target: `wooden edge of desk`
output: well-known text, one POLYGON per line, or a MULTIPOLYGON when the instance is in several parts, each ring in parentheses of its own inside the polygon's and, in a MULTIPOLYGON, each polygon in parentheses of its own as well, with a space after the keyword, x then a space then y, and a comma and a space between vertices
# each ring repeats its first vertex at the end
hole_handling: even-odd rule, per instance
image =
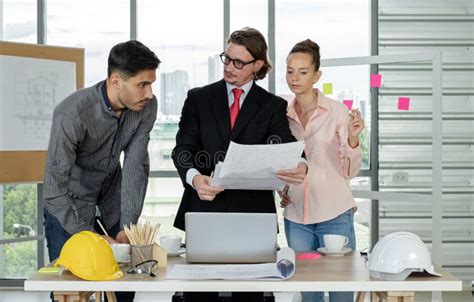
POLYGON ((297 272, 293 278, 284 281, 280 280, 166 280, 166 273, 173 265, 186 262, 184 257, 168 258, 168 268, 160 268, 156 278, 146 277, 140 277, 136 275, 127 275, 122 279, 111 281, 83 281, 67 272, 61 278, 56 274, 42 274, 36 273, 26 280, 24 285, 25 291, 113 291, 119 289, 125 291, 161 292, 172 291, 257 291, 290 292, 323 290, 328 291, 447 291, 462 291, 462 281, 443 269, 438 268, 437 271, 443 274, 443 277, 425 276, 410 277, 403 281, 389 281, 370 279, 362 258, 355 253, 351 257, 335 259, 335 257, 321 258, 326 262, 315 262, 310 260, 306 262, 297 260, 297 267, 306 267, 306 272, 297 272), (355 268, 353 272, 355 276, 359 276, 360 280, 355 279, 346 281, 327 281, 319 276, 319 280, 313 281, 308 275, 307 265, 314 265, 315 269, 333 267, 334 261, 341 262, 341 266, 352 264, 355 268))
POLYGON ((118 281, 92 282, 82 281, 42 281, 26 280, 24 290, 29 291, 113 291, 119 289, 122 291, 142 291, 149 292, 172 291, 261 291, 287 292, 312 291, 318 290, 331 291, 433 291, 462 291, 462 281, 429 282, 389 282, 385 281, 355 282, 299 282, 283 281, 253 280, 240 281, 218 280, 191 281, 173 280, 152 280, 118 281))

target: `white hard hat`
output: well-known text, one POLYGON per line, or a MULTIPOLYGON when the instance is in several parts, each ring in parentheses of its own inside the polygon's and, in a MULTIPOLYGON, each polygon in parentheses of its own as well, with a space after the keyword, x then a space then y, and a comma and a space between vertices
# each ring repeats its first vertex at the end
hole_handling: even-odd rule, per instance
POLYGON ((396 232, 387 235, 377 242, 372 251, 368 256, 367 268, 369 268, 370 276, 374 278, 386 280, 404 280, 413 272, 421 272, 425 271, 432 275, 441 276, 441 274, 435 272, 431 259, 431 255, 427 247, 421 239, 415 234, 407 232, 396 232))

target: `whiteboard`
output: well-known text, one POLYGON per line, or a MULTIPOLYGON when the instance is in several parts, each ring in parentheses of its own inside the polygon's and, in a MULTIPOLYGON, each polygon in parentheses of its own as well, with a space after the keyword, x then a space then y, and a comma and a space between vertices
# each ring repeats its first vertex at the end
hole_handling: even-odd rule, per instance
POLYGON ((76 90, 76 63, 56 60, 0 55, 0 151, 24 151, 47 150, 54 107, 65 98, 76 90))

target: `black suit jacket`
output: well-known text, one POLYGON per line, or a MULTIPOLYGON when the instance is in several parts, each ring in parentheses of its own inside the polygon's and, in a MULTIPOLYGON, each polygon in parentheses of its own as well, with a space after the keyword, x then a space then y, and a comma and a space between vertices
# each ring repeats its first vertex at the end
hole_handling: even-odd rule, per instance
POLYGON ((190 90, 182 110, 179 128, 176 138, 176 146, 173 151, 173 160, 185 188, 179 209, 174 223, 175 227, 184 230, 184 216, 186 212, 251 212, 276 213, 276 208, 272 191, 252 190, 226 190, 218 194, 213 201, 201 201, 195 189, 186 183, 186 173, 191 168, 196 168, 202 175, 210 175, 218 162, 224 160, 225 154, 231 141, 242 144, 266 144, 270 141, 286 143, 296 141, 291 133, 287 117, 287 102, 283 99, 268 92, 254 83, 244 101, 233 129, 230 128, 230 117, 227 92, 225 81, 221 81, 202 87, 190 90))

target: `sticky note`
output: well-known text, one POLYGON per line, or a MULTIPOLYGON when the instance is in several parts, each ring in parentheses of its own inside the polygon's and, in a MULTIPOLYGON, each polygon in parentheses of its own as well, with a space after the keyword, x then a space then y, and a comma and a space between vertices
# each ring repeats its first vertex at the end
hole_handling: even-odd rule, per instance
POLYGON ((323 93, 326 94, 332 94, 333 92, 333 88, 332 83, 323 83, 323 93))
POLYGON ((297 254, 296 257, 297 260, 315 260, 321 258, 321 254, 313 252, 302 252, 297 254))
POLYGON ((349 110, 351 110, 353 105, 353 100, 343 100, 343 102, 349 110))
POLYGON ((399 97, 398 102, 398 110, 409 110, 410 100, 410 98, 408 97, 399 97))
POLYGON ((43 267, 38 270, 39 273, 60 273, 62 269, 61 267, 43 267))
POLYGON ((370 78, 370 87, 380 87, 381 85, 382 75, 378 74, 372 74, 370 78))

